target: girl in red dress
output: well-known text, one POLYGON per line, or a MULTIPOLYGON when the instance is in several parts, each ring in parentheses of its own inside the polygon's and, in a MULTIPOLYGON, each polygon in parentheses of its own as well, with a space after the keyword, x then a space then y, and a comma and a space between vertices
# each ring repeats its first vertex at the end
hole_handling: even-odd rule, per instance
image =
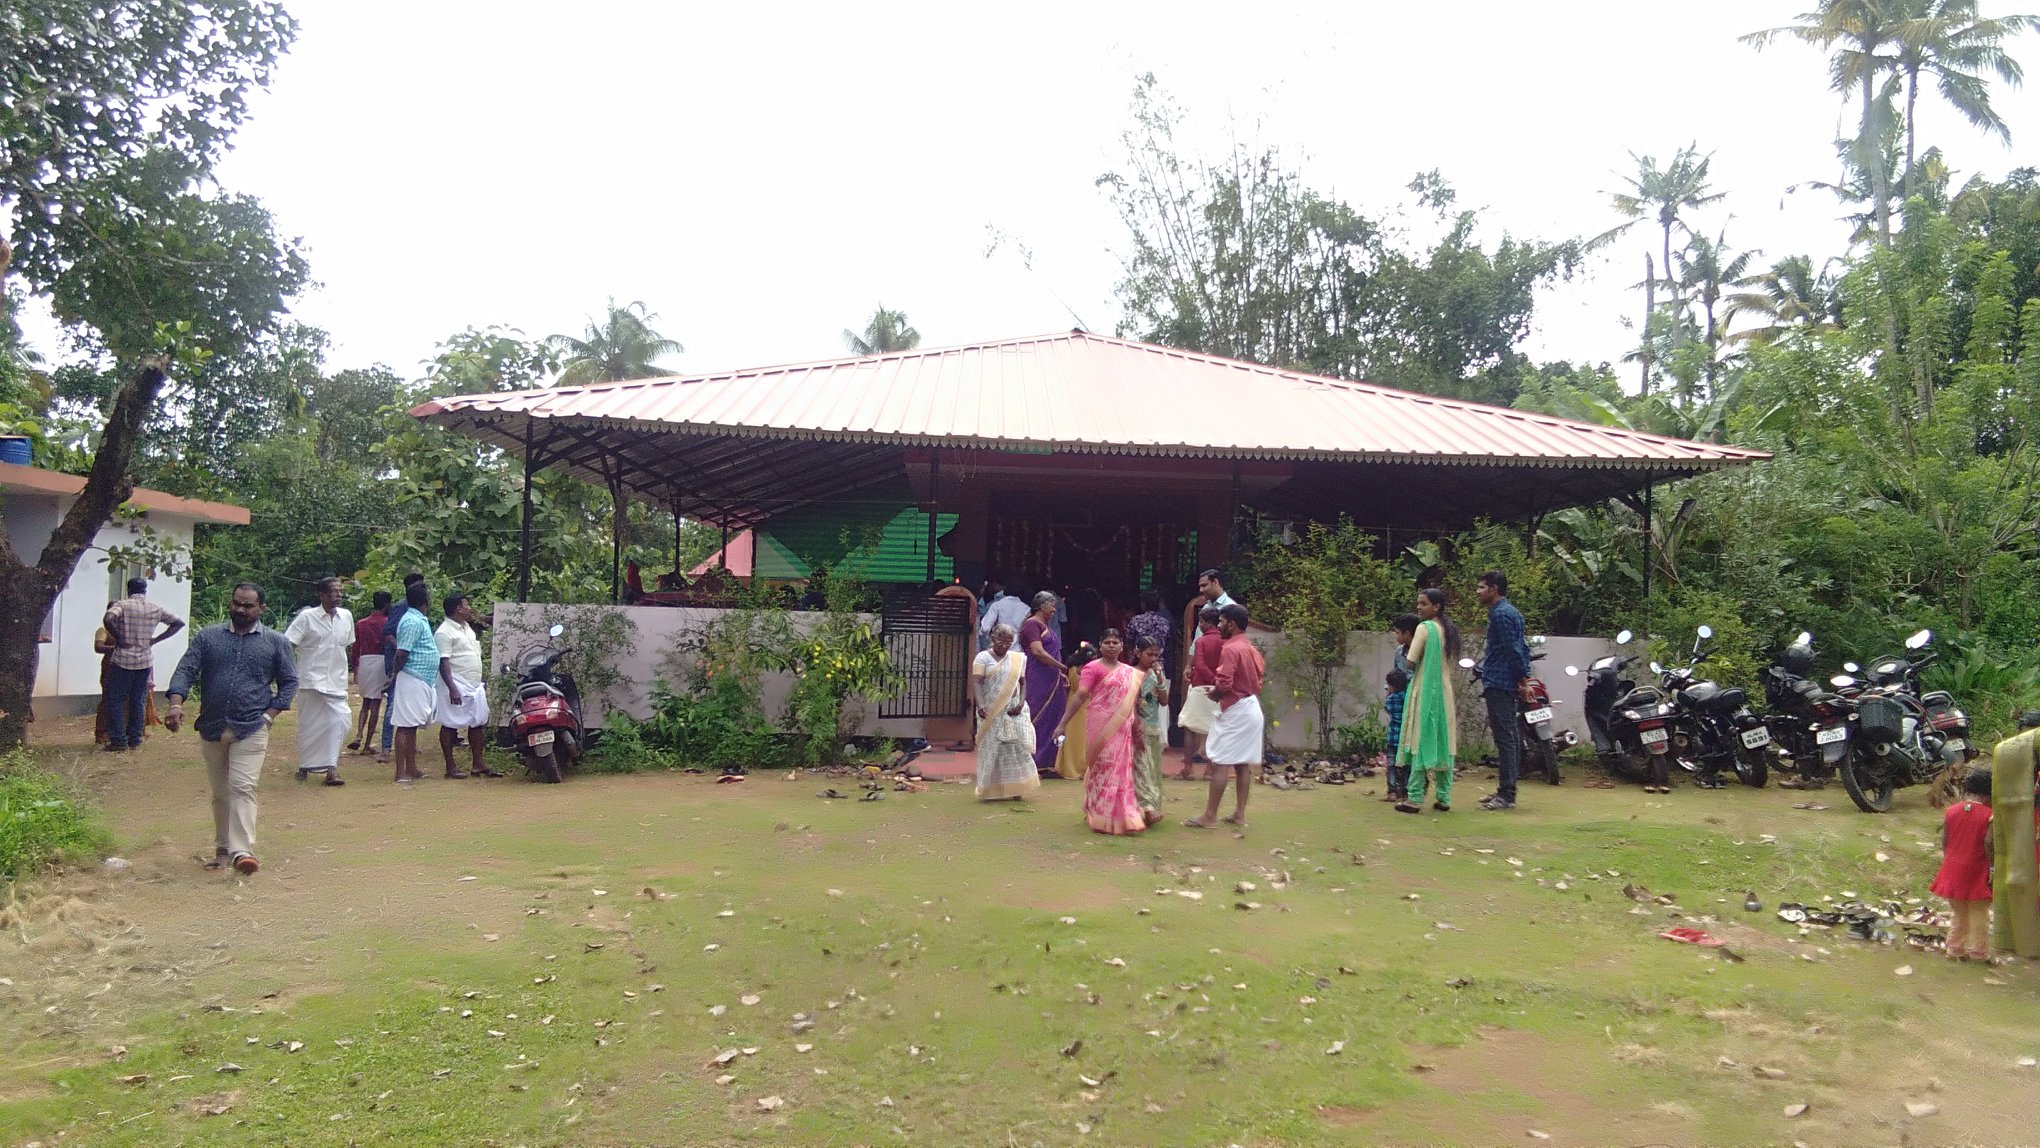
POLYGON ((1989 770, 1979 769, 1969 772, 1963 783, 1965 799, 1949 806, 1944 813, 1943 860, 1930 891, 1950 901, 1954 919, 1946 940, 1945 955, 1952 960, 1989 960, 1990 868, 1991 776, 1989 770))

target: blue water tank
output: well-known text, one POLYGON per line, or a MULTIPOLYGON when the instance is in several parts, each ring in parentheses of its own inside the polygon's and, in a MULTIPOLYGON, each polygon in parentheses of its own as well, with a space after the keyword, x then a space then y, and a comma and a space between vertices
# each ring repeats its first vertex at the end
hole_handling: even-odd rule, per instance
POLYGON ((32 465, 32 453, 31 440, 25 436, 0 436, 0 462, 22 465, 32 465))

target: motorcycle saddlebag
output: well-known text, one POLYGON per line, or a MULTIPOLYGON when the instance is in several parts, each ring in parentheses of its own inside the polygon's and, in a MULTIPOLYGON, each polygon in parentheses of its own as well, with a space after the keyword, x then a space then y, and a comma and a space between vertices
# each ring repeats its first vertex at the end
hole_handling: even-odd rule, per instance
POLYGON ((1860 736, 1873 744, 1885 744, 1896 743, 1903 737, 1903 708, 1896 702, 1888 698, 1870 697, 1862 700, 1858 706, 1858 725, 1860 736))

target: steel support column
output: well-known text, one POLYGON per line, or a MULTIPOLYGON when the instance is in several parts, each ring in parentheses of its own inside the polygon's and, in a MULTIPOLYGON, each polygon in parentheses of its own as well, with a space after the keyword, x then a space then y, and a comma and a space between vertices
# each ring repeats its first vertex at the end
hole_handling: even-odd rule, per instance
POLYGON ((939 508, 938 490, 939 472, 939 449, 930 449, 928 488, 926 582, 932 586, 936 581, 936 554, 939 508))
POLYGON ((528 602, 530 594, 531 536, 533 515, 532 490, 534 471, 534 437, 535 421, 527 416, 524 437, 524 451, 518 580, 518 599, 520 603, 528 602))

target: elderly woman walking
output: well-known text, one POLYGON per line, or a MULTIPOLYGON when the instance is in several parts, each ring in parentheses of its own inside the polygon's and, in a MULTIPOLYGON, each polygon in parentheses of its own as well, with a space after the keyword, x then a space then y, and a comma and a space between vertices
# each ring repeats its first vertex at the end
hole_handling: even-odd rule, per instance
POLYGON ((1460 642, 1459 631, 1445 615, 1446 595, 1440 588, 1420 590, 1416 608, 1420 620, 1405 656, 1410 672, 1396 763, 1407 768, 1406 798, 1393 807, 1400 813, 1420 814, 1428 787, 1435 782, 1436 792, 1433 808, 1443 813, 1450 810, 1454 763, 1457 749, 1455 699, 1448 667, 1457 658, 1460 642))
POLYGON ((1063 728, 1082 718, 1086 735, 1084 770, 1086 819, 1092 831, 1113 835, 1141 834, 1149 823, 1140 803, 1134 760, 1137 745, 1145 738, 1136 712, 1146 673, 1121 660, 1125 644, 1119 630, 1107 628, 1098 643, 1099 657, 1083 667, 1079 689, 1055 731, 1060 738, 1063 728))
POLYGON ((1017 637, 1011 625, 997 624, 991 632, 989 648, 976 656, 972 672, 978 722, 976 796, 981 801, 1019 799, 1040 787, 1040 781, 1034 759, 1035 735, 1023 686, 1028 658, 1013 648, 1017 637))
POLYGON ((1032 718, 1036 743, 1034 759, 1039 777, 1055 776, 1056 750, 1055 735, 1066 708, 1065 678, 1068 668, 1063 662, 1060 638, 1053 624, 1058 605, 1057 595, 1042 590, 1031 599, 1032 611, 1021 625, 1017 641, 1026 658, 1025 701, 1032 718))

